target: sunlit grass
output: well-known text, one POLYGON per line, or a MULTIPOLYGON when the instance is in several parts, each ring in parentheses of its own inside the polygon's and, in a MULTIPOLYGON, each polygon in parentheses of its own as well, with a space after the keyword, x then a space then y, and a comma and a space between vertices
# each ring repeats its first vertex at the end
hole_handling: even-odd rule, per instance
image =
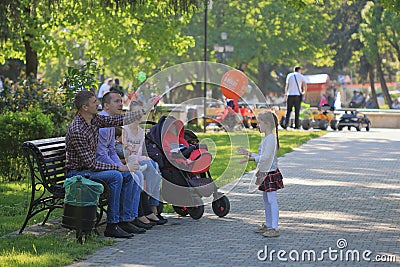
MULTIPOLYGON (((26 181, 20 182, 15 181, 13 182, 6 182, 0 183, 0 236, 17 230, 21 227, 24 220, 26 216, 31 194, 31 190, 28 186, 28 182, 26 181)), ((47 213, 43 212, 38 214, 29 221, 29 225, 39 223, 43 221, 47 213)), ((53 218, 61 216, 61 210, 56 210, 52 212, 50 219, 53 218)))
POLYGON ((36 236, 24 234, 25 235, 11 236, 4 238, 0 238, 0 266, 8 267, 21 266, 31 267, 64 266, 71 263, 75 260, 83 259, 85 255, 92 253, 102 246, 111 245, 113 242, 95 237, 91 237, 84 245, 77 243, 74 237, 62 236, 55 234, 51 234, 44 236, 36 236))

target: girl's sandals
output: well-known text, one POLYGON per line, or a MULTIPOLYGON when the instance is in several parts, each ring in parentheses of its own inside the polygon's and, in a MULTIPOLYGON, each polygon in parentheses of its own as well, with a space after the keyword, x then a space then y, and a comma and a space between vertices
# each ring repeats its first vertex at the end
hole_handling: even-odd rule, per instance
POLYGON ((272 228, 272 229, 267 231, 263 233, 262 232, 262 236, 269 238, 279 237, 280 235, 280 234, 279 230, 276 230, 272 228))

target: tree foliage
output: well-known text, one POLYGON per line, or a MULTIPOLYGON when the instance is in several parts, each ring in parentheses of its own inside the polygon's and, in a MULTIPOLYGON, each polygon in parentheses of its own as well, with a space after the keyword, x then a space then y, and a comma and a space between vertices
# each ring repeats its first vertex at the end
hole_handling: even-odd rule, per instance
POLYGON ((174 31, 176 25, 185 21, 185 16, 198 5, 198 1, 192 0, 161 0, 151 1, 129 0, 87 0, 81 1, 59 0, 24 0, 18 1, 6 0, 0 2, 1 15, 0 20, 0 39, 3 52, 0 56, 0 63, 9 58, 25 58, 27 75, 36 76, 39 63, 49 56, 69 55, 65 41, 72 38, 83 44, 87 45, 86 49, 95 54, 101 54, 107 60, 111 55, 112 48, 117 55, 129 49, 133 53, 142 53, 144 60, 153 58, 161 49, 160 43, 164 39, 163 47, 167 49, 185 46, 187 40, 183 40, 178 31, 174 31), (123 46, 130 41, 130 45, 123 46), (122 45, 120 40, 125 40, 122 45))
POLYGON ((361 13, 367 1, 365 0, 361 0, 342 4, 337 10, 335 16, 331 21, 333 27, 326 42, 333 51, 335 51, 334 62, 334 69, 341 70, 349 64, 354 52, 360 50, 362 46, 362 41, 358 38, 354 38, 354 34, 358 33, 362 19, 361 13))
POLYGON ((336 13, 335 17, 332 21, 334 28, 331 32, 327 42, 331 48, 335 51, 334 63, 334 68, 342 72, 351 66, 359 71, 359 82, 364 81, 369 77, 373 97, 376 99, 376 92, 373 85, 376 72, 380 82, 383 95, 389 106, 391 105, 391 100, 387 86, 385 76, 394 77, 399 63, 399 41, 400 22, 398 14, 394 9, 385 9, 381 1, 377 0, 373 1, 368 1, 356 1, 342 4, 336 13))
POLYGON ((293 5, 286 4, 287 1, 218 1, 212 11, 213 29, 218 35, 213 35, 209 42, 220 43, 219 34, 223 31, 229 33, 229 43, 234 46, 233 61, 240 63, 247 63, 248 68, 244 70, 255 80, 263 92, 274 91, 280 92, 283 88, 282 79, 288 70, 297 64, 312 63, 316 65, 330 65, 329 54, 323 42, 327 36, 329 16, 322 5, 316 5, 309 1, 302 1, 303 4, 293 5), (282 73, 281 77, 275 73, 282 73))
POLYGON ((392 102, 386 83, 385 73, 390 73, 390 64, 384 64, 384 61, 391 62, 395 61, 395 58, 398 53, 398 46, 399 38, 398 34, 400 30, 400 21, 394 12, 384 10, 380 2, 378 1, 369 1, 366 5, 362 13, 363 17, 363 22, 360 26, 360 39, 363 43, 363 47, 362 51, 366 58, 369 64, 374 66, 377 72, 377 75, 381 84, 382 92, 386 102, 390 108, 392 102))

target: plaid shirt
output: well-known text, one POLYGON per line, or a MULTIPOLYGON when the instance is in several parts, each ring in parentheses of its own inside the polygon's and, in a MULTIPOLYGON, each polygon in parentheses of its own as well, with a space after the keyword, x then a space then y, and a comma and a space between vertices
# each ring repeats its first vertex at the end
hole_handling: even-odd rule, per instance
POLYGON ((119 165, 103 163, 96 160, 96 155, 98 140, 99 128, 121 126, 125 123, 128 124, 136 120, 141 119, 142 115, 142 111, 135 111, 125 114, 125 115, 111 116, 94 115, 90 126, 78 112, 69 126, 66 136, 66 163, 65 168, 67 172, 70 170, 83 170, 88 169, 94 171, 117 170, 119 165))

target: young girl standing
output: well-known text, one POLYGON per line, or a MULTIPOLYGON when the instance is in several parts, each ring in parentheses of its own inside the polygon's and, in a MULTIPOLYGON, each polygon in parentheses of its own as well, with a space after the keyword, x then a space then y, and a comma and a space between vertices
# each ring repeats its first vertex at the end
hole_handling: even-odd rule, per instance
POLYGON ((276 191, 280 189, 284 188, 283 182, 283 178, 278 168, 278 162, 276 154, 279 149, 278 126, 278 120, 276 115, 273 112, 265 111, 257 114, 258 128, 260 132, 265 134, 258 149, 258 154, 252 153, 241 146, 238 150, 238 154, 246 155, 246 159, 242 163, 249 161, 256 161, 258 170, 256 174, 256 184, 259 185, 258 189, 262 191, 265 211, 265 223, 255 230, 255 232, 260 233, 265 237, 279 237, 280 233, 278 227, 279 210, 276 195, 276 191))

